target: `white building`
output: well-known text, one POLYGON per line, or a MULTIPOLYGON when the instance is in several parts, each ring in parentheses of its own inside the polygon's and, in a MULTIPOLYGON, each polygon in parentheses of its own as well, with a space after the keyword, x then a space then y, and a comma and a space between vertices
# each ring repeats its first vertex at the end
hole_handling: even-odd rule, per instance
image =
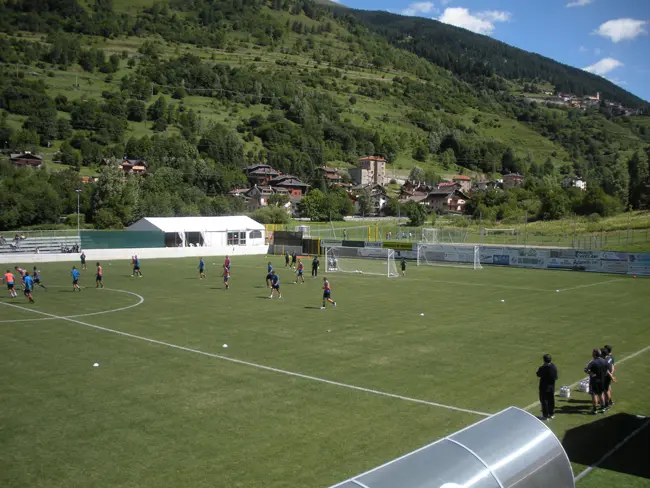
POLYGON ((246 216, 224 216, 222 217, 149 217, 141 219, 127 228, 127 231, 146 231, 153 232, 158 231, 165 234, 165 247, 190 247, 209 248, 213 252, 220 248, 224 253, 241 254, 252 254, 265 253, 267 248, 265 241, 265 226, 246 216))
POLYGON ((563 180, 562 184, 564 188, 569 188, 574 187, 579 189, 582 191, 587 191, 587 183, 584 179, 577 177, 570 177, 563 180))

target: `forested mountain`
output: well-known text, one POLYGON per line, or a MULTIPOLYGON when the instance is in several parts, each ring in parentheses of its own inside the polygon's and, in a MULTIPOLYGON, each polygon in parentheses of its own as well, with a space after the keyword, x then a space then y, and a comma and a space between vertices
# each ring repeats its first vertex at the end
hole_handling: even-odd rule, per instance
POLYGON ((460 78, 473 81, 481 77, 488 77, 495 75, 508 79, 544 80, 551 83, 556 91, 570 93, 580 96, 592 95, 599 91, 605 99, 619 102, 627 106, 637 108, 647 108, 648 102, 641 99, 603 78, 576 68, 565 65, 546 57, 519 49, 487 36, 481 35, 431 19, 404 16, 378 11, 367 11, 335 8, 337 18, 348 21, 351 29, 359 24, 387 39, 391 44, 414 53, 457 74, 460 78))
MULTIPOLYGON (((409 171, 430 182, 461 171, 484 179, 506 171, 526 174, 526 188, 495 194, 477 194, 469 208, 487 219, 554 218, 571 212, 608 214, 647 202, 649 117, 620 117, 605 104, 584 110, 533 103, 520 95, 534 86, 573 82, 574 94, 599 92, 630 106, 642 106, 638 99, 601 79, 452 27, 430 22, 406 32, 383 23, 383 14, 353 12, 302 0, 178 0, 139 7, 123 0, 80 3, 75 0, 5 0, 0 5, 0 144, 6 152, 33 150, 45 156, 43 169, 16 168, 0 160, 0 229, 53 224, 76 211, 76 189, 80 175, 99 175, 98 181, 82 185, 81 204, 86 221, 97 227, 121 227, 144 215, 216 215, 243 211, 241 200, 225 196, 231 190, 248 184, 242 168, 262 161, 285 173, 292 173, 327 194, 338 218, 350 209, 317 169, 323 165, 349 167, 368 154, 381 154, 390 162, 389 174, 407 175, 409 171), (148 176, 123 178, 115 166, 99 166, 103 159, 124 157, 148 160, 148 176), (575 174, 588 179, 590 190, 586 195, 560 187, 565 176, 575 174), (473 62, 481 56, 490 61, 505 55, 519 70, 505 71, 473 62)), ((400 21, 419 25, 420 19, 395 18, 400 21)))

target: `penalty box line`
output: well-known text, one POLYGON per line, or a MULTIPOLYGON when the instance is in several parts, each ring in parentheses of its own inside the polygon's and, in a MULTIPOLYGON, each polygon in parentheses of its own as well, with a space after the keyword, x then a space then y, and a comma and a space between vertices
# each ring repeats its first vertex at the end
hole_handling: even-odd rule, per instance
POLYGON ((204 351, 162 341, 84 322, 73 318, 59 316, 45 312, 9 303, 0 302, 0 304, 10 307, 81 325, 87 327, 153 344, 217 359, 270 372, 281 374, 288 376, 317 382, 348 389, 418 404, 430 406, 486 417, 492 416, 488 413, 472 410, 405 396, 349 384, 277 368, 204 351))

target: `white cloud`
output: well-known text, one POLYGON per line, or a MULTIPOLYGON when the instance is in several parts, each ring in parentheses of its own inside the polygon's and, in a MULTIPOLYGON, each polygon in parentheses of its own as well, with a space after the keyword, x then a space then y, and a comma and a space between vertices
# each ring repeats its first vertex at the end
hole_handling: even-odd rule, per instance
POLYGON ((412 16, 421 15, 419 14, 435 13, 436 11, 433 3, 428 1, 422 2, 417 2, 409 4, 407 8, 401 11, 402 15, 412 16))
POLYGON ((566 5, 567 8, 576 7, 583 7, 593 3, 593 0, 574 0, 576 1, 572 1, 566 5))
POLYGON ((627 18, 623 18, 621 19, 611 20, 604 23, 594 32, 603 37, 610 38, 615 43, 625 40, 630 40, 635 38, 640 35, 647 33, 644 27, 647 23, 646 21, 627 18))
POLYGON ((450 4, 453 0, 440 0, 441 5, 445 6, 446 5, 450 4))
POLYGON ((612 71, 625 65, 618 60, 609 57, 601 60, 590 66, 583 68, 584 70, 600 76, 603 76, 612 71))
POLYGON ((458 7, 445 8, 445 10, 438 20, 444 23, 467 29, 476 33, 489 35, 494 31, 496 22, 508 22, 511 18, 510 12, 492 10, 472 13, 466 8, 458 7))

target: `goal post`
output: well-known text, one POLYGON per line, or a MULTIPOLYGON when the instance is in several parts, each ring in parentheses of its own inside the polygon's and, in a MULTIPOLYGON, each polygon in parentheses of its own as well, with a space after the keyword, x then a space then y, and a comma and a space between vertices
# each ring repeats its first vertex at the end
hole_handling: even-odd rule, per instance
POLYGON ((326 248, 325 257, 326 269, 328 273, 336 272, 364 274, 389 277, 390 278, 399 276, 395 260, 395 253, 394 249, 382 248, 331 246, 326 248))
POLYGON ((429 244, 439 244, 438 228, 423 228, 421 231, 421 242, 429 244))
POLYGON ((478 270, 483 268, 480 259, 480 246, 459 246, 444 244, 439 245, 423 244, 418 246, 417 253, 417 266, 440 266, 468 268, 478 270))

